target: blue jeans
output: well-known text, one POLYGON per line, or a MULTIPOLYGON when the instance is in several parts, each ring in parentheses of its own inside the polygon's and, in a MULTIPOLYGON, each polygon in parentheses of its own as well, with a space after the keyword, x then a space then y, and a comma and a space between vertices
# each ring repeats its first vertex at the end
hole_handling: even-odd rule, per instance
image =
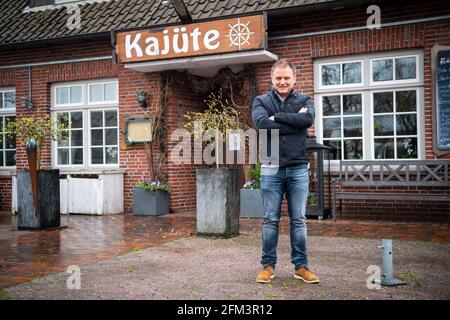
POLYGON ((275 267, 277 260, 277 245, 279 233, 279 224, 281 213, 281 205, 284 193, 286 193, 290 222, 291 260, 296 269, 308 265, 306 243, 307 245, 306 205, 309 181, 307 164, 289 167, 277 168, 261 168, 261 193, 264 209, 264 220, 262 230, 262 258, 261 263, 263 266, 270 265, 275 267))

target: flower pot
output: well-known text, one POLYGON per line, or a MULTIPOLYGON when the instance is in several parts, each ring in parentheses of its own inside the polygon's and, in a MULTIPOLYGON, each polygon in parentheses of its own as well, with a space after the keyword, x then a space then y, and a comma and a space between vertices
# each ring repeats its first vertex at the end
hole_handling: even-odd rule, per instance
POLYGON ((18 208, 18 229, 42 229, 60 227, 60 191, 59 170, 55 170, 39 170, 37 173, 38 178, 37 185, 37 206, 35 207, 32 190, 30 175, 28 170, 17 172, 17 186, 18 208))
POLYGON ((264 218, 264 210, 261 195, 260 189, 240 189, 240 217, 249 218, 264 218))
POLYGON ((240 183, 239 178, 239 173, 238 169, 223 168, 219 169, 197 169, 196 174, 196 189, 197 196, 196 200, 197 212, 197 234, 206 236, 229 237, 239 235, 239 187, 240 183))
POLYGON ((155 216, 167 214, 169 213, 169 193, 166 191, 148 191, 140 189, 133 189, 133 215, 144 215, 155 216))

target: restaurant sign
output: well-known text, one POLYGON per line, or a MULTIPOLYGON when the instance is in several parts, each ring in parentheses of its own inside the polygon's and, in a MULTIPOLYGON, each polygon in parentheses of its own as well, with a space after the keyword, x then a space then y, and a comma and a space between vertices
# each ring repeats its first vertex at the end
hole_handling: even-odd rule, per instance
POLYGON ((265 20, 263 15, 258 15, 199 23, 186 25, 180 25, 164 28, 134 31, 126 31, 116 32, 114 36, 115 44, 116 61, 122 63, 140 62, 166 59, 235 52, 260 49, 265 49, 266 45, 266 38, 265 20))

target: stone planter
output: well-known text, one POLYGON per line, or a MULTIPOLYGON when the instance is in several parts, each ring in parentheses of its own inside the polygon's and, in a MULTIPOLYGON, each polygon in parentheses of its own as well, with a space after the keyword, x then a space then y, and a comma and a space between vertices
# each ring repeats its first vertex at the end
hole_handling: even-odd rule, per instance
POLYGON ((260 189, 240 189, 240 217, 249 218, 264 218, 264 210, 261 195, 260 189))
POLYGON ((148 191, 140 189, 134 189, 133 194, 133 215, 144 215, 155 216, 167 214, 169 213, 169 193, 166 191, 148 191))
POLYGON ((196 182, 197 230, 197 234, 201 235, 223 237, 230 237, 239 235, 239 173, 238 169, 223 168, 219 169, 197 169, 196 174, 196 182))
POLYGON ((34 204, 29 172, 29 170, 17 172, 17 186, 18 208, 18 229, 42 229, 60 227, 60 195, 59 170, 42 170, 38 171, 38 194, 37 211, 34 204))

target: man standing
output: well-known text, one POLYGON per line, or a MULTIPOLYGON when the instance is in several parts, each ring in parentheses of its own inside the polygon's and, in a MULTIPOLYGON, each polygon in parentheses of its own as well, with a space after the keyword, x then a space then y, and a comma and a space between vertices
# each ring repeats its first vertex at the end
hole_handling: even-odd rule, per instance
POLYGON ((274 271, 277 260, 276 252, 279 232, 279 225, 283 195, 286 194, 290 221, 291 262, 295 265, 294 277, 308 283, 320 283, 319 278, 308 268, 307 245, 306 206, 309 180, 308 170, 307 128, 313 124, 315 115, 313 103, 309 96, 296 93, 293 89, 296 79, 296 70, 294 65, 286 59, 280 59, 272 66, 271 75, 273 90, 254 99, 252 109, 252 119, 257 129, 279 129, 279 160, 277 165, 261 165, 261 193, 264 209, 264 220, 262 230, 262 258, 261 262, 263 269, 258 273, 256 281, 262 283, 268 283, 275 277, 274 271))

